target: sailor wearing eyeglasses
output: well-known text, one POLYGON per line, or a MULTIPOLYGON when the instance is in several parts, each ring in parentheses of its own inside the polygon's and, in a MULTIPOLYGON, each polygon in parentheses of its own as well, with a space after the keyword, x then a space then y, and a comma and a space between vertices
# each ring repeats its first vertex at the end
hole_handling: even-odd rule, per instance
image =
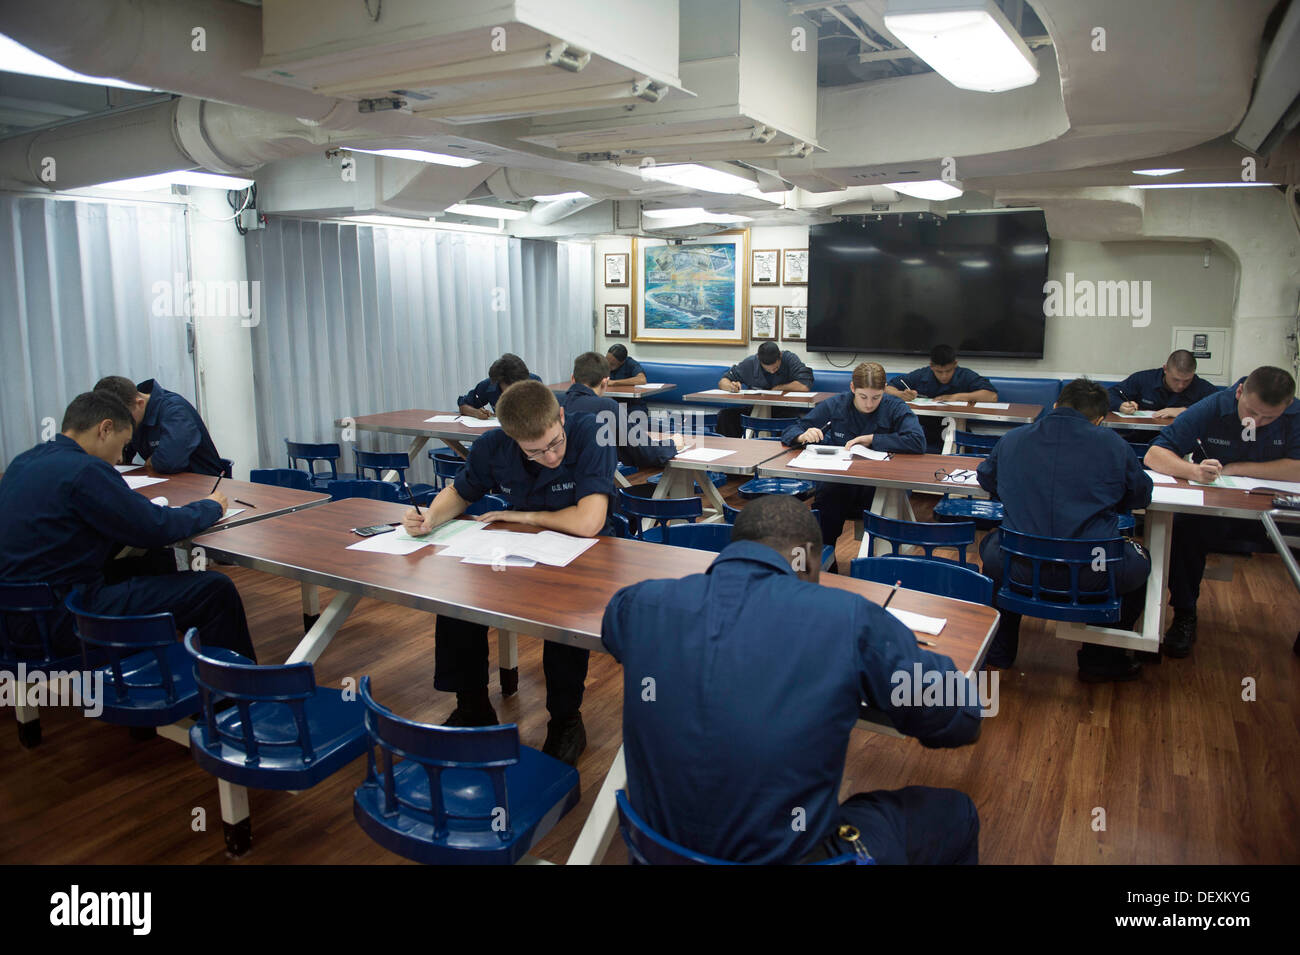
MULTIPOLYGON (((903 400, 885 393, 886 374, 882 365, 864 361, 855 368, 851 382, 851 391, 822 401, 783 432, 781 439, 785 445, 829 444, 850 447, 860 445, 888 453, 924 453, 925 437, 917 418, 903 400)), ((856 518, 874 499, 875 487, 829 482, 818 482, 813 507, 818 510, 824 545, 835 545, 847 518, 856 518)))
MULTIPOLYGON (((495 408, 502 428, 487 433, 472 443, 465 468, 450 486, 444 488, 422 514, 410 509, 403 520, 406 531, 419 537, 459 515, 496 486, 509 501, 509 510, 479 514, 479 521, 505 520, 590 538, 608 532, 616 466, 616 447, 597 442, 598 422, 592 414, 574 413, 566 416, 550 389, 538 381, 523 381, 506 388, 495 408)), ((457 706, 444 726, 495 726, 498 720, 488 697, 488 660, 487 627, 438 614, 435 632, 435 689, 457 693, 457 706)), ((587 650, 547 641, 543 653, 550 721, 543 752, 573 765, 585 747, 586 737, 580 714, 589 654, 587 650)))
MULTIPOLYGON (((1076 540, 1118 539, 1118 513, 1149 505, 1154 484, 1125 441, 1112 430, 1099 426, 1109 410, 1109 396, 1103 387, 1087 379, 1075 379, 1064 386, 1053 409, 1034 423, 1013 429, 1003 436, 977 468, 978 483, 1005 507, 1002 528, 1036 536, 1076 540)), ((1142 611, 1150 561, 1142 547, 1127 540, 1116 579, 1116 591, 1123 596, 1118 629, 1132 630, 1142 611)), ((1121 649, 1085 643, 1078 652, 1079 678, 1087 683, 1137 679, 1142 666, 1121 649)), ((986 661, 993 666, 1010 667, 1014 662, 1018 646, 1020 615, 1004 611, 986 661)), ((984 571, 1000 589, 1003 571, 1000 528, 987 535, 979 547, 984 571)), ((1105 589, 1106 573, 1084 568, 1079 577, 1080 591, 1105 589)), ((1044 585, 1068 590, 1068 580, 1043 580, 1044 585)), ((1022 568, 1014 568, 1014 579, 1019 581, 1022 568)))

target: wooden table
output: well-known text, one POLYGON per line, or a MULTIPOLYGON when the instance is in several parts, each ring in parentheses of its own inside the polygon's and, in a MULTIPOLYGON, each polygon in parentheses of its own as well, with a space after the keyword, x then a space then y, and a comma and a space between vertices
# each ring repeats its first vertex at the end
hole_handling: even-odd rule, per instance
MULTIPOLYGON (((438 415, 458 415, 458 412, 436 411, 421 409, 408 409, 400 411, 337 419, 334 424, 340 428, 352 427, 359 431, 399 434, 413 437, 407 452, 412 464, 431 438, 440 439, 464 459, 468 456, 462 443, 469 443, 491 430, 491 428, 476 428, 456 422, 433 422, 426 420, 438 415)), ((396 479, 391 471, 384 479, 396 479)))
MULTIPOLYGON (((225 518, 203 533, 225 530, 323 504, 331 500, 327 494, 222 478, 218 488, 230 501, 231 509, 243 508, 243 512, 230 518, 225 518)), ((217 480, 212 476, 186 472, 163 474, 142 466, 134 470, 124 473, 124 477, 146 476, 165 479, 165 483, 152 484, 135 490, 146 498, 165 497, 172 508, 182 506, 209 497, 217 480)))
MULTIPOLYGON (((718 490, 707 476, 709 470, 735 475, 754 476, 759 465, 784 453, 787 449, 778 441, 736 438, 699 434, 683 436, 687 443, 683 451, 698 448, 731 452, 725 457, 710 462, 680 459, 681 451, 666 463, 661 477, 652 499, 694 497, 694 483, 699 483, 705 498, 714 508, 715 514, 706 520, 719 521, 724 519, 724 501, 718 490)), ((671 435, 652 433, 650 437, 657 440, 667 439, 671 435)))
POLYGON ((943 454, 952 454, 955 446, 955 430, 967 431, 970 421, 1025 424, 1034 421, 1042 409, 1041 405, 1018 403, 1008 403, 1007 409, 979 408, 972 402, 927 403, 907 402, 909 408, 919 416, 951 418, 953 427, 944 430, 943 454))
POLYGON ((779 394, 717 394, 709 392, 698 392, 684 395, 682 401, 716 404, 745 405, 753 406, 753 417, 771 417, 771 408, 776 407, 796 408, 805 411, 809 410, 821 401, 844 392, 787 392, 779 394))
MULTIPOLYGON (((644 400, 676 389, 677 385, 670 383, 648 383, 643 386, 635 386, 627 385, 611 380, 607 385, 603 396, 621 400, 644 400)), ((549 388, 560 393, 566 392, 574 383, 570 381, 550 384, 549 388)))
MULTIPOLYGON (((332 604, 285 662, 317 660, 362 595, 499 628, 499 632, 523 631, 546 639, 603 652, 599 629, 606 605, 618 589, 644 580, 681 577, 706 570, 716 554, 638 541, 604 538, 565 568, 538 566, 507 570, 510 584, 504 585, 501 571, 438 556, 433 546, 403 557, 346 550, 347 545, 359 541, 349 528, 400 520, 405 507, 367 499, 350 499, 199 538, 195 541, 226 560, 269 573, 339 590, 332 604)), ((1000 616, 990 607, 900 589, 890 606, 949 620, 932 649, 951 658, 958 668, 971 675, 980 666, 1000 616)), ((621 746, 568 860, 570 864, 596 864, 602 859, 618 825, 614 793, 627 784, 621 746)), ((882 602, 891 587, 837 575, 822 575, 822 584, 882 602)), ((234 823, 247 817, 246 795, 236 787, 222 788, 223 820, 234 823)), ((498 522, 491 527, 514 530, 537 529, 498 522)))

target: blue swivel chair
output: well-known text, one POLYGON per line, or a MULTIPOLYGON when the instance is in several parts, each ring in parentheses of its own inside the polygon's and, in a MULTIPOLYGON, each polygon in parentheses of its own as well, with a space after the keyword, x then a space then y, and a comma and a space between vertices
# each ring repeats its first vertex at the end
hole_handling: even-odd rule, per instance
POLYGON ((251 825, 244 788, 298 791, 310 788, 363 754, 366 742, 362 703, 345 698, 345 691, 317 686, 312 664, 306 662, 276 666, 258 666, 234 651, 199 646, 197 629, 190 628, 183 642, 193 662, 202 705, 202 719, 190 729, 190 751, 199 766, 225 784, 220 786, 224 834, 228 850, 238 856, 251 846, 251 825))
POLYGON ((250 482, 299 490, 310 491, 314 489, 310 477, 302 470, 287 468, 271 468, 267 469, 255 469, 250 472, 250 482))
POLYGON ((578 770, 519 742, 517 725, 453 728, 420 723, 400 717, 373 699, 369 675, 361 679, 360 694, 365 713, 367 775, 354 794, 354 818, 369 837, 396 855, 427 864, 515 864, 580 800, 578 770))
MULTIPOLYGON (((20 671, 30 674, 51 670, 76 669, 82 661, 79 655, 60 656, 56 654, 53 641, 62 611, 52 588, 45 582, 6 583, 0 583, 0 672, 8 673, 16 683, 20 671)), ((19 742, 25 748, 33 748, 41 742, 41 728, 38 709, 16 701, 15 712, 17 717, 19 742)), ((24 702, 27 697, 25 679, 22 685, 14 688, 24 702)))

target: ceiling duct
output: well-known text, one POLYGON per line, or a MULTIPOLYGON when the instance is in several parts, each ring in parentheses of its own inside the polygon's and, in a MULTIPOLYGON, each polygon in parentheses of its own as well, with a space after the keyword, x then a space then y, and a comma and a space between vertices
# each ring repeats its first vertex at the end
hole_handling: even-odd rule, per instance
POLYGON ((395 109, 452 123, 472 123, 550 113, 658 102, 672 92, 679 98, 683 87, 677 75, 678 29, 676 0, 653 4, 627 0, 391 0, 372 6, 355 0, 264 0, 262 11, 263 47, 260 66, 245 75, 359 103, 361 111, 395 109))
POLYGON ((676 96, 658 103, 634 103, 623 108, 591 110, 580 117, 537 117, 522 140, 586 159, 639 163, 646 156, 661 164, 698 161, 802 158, 816 150, 817 90, 817 27, 804 17, 791 17, 783 0, 714 0, 682 4, 680 12, 680 70, 683 83, 696 94, 692 100, 676 96))
POLYGON ((1262 62, 1249 107, 1233 138, 1235 143, 1258 154, 1267 155, 1300 123, 1300 3, 1292 1, 1286 11, 1262 62))

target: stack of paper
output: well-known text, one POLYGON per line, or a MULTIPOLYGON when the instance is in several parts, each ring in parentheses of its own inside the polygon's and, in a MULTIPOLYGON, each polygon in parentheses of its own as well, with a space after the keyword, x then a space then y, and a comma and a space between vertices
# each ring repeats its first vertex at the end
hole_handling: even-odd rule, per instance
POLYGON ((1153 489, 1152 502, 1191 505, 1204 505, 1204 491, 1181 488, 1157 487, 1153 489))
POLYGON ((674 460, 681 460, 707 462, 711 462, 736 453, 728 450, 701 448, 692 448, 677 453, 674 460))
POLYGON ((1150 477, 1154 484, 1171 484, 1176 483, 1175 479, 1171 476, 1163 474, 1147 469, 1145 473, 1150 477))
POLYGON ((123 473, 138 469, 143 466, 139 464, 132 464, 130 465, 113 465, 118 472, 123 473))
POLYGON ((1142 410, 1136 410, 1131 412, 1115 412, 1119 415, 1123 417, 1148 419, 1154 417, 1155 415, 1154 411, 1142 410))
POLYGON ((123 477, 130 489, 137 489, 149 486, 154 484, 166 482, 166 478, 142 476, 133 476, 127 475, 123 477))
POLYGON ((495 566, 510 566, 507 562, 510 558, 521 558, 558 567, 566 566, 596 543, 596 539, 576 537, 553 531, 544 531, 534 534, 520 532, 483 530, 476 534, 461 534, 442 551, 440 555, 464 558, 462 562, 489 563, 495 566))
POLYGON ((482 419, 473 416, 440 414, 424 420, 428 423, 455 423, 474 428, 495 428, 500 426, 497 417, 482 419))
POLYGON ((719 388, 713 388, 715 389, 710 389, 699 392, 700 394, 719 395, 728 395, 734 393, 727 390, 719 388))
POLYGON ((635 385, 635 388, 640 389, 653 389, 661 387, 661 383, 647 383, 643 384, 635 385))
POLYGON ((368 537, 358 543, 350 545, 347 549, 351 550, 405 556, 431 545, 431 540, 397 536, 399 532, 389 532, 368 537))
POLYGON ((852 462, 852 455, 846 450, 842 448, 836 448, 834 454, 820 454, 813 450, 811 445, 790 461, 788 466, 795 468, 803 468, 844 471, 848 470, 852 462))
POLYGON ((972 407, 977 408, 995 410, 1008 410, 1011 404, 1008 403, 988 402, 975 402, 972 407))
POLYGON ((889 456, 887 452, 878 451, 862 445, 854 445, 850 450, 851 454, 872 460, 879 461, 887 460, 889 456))

